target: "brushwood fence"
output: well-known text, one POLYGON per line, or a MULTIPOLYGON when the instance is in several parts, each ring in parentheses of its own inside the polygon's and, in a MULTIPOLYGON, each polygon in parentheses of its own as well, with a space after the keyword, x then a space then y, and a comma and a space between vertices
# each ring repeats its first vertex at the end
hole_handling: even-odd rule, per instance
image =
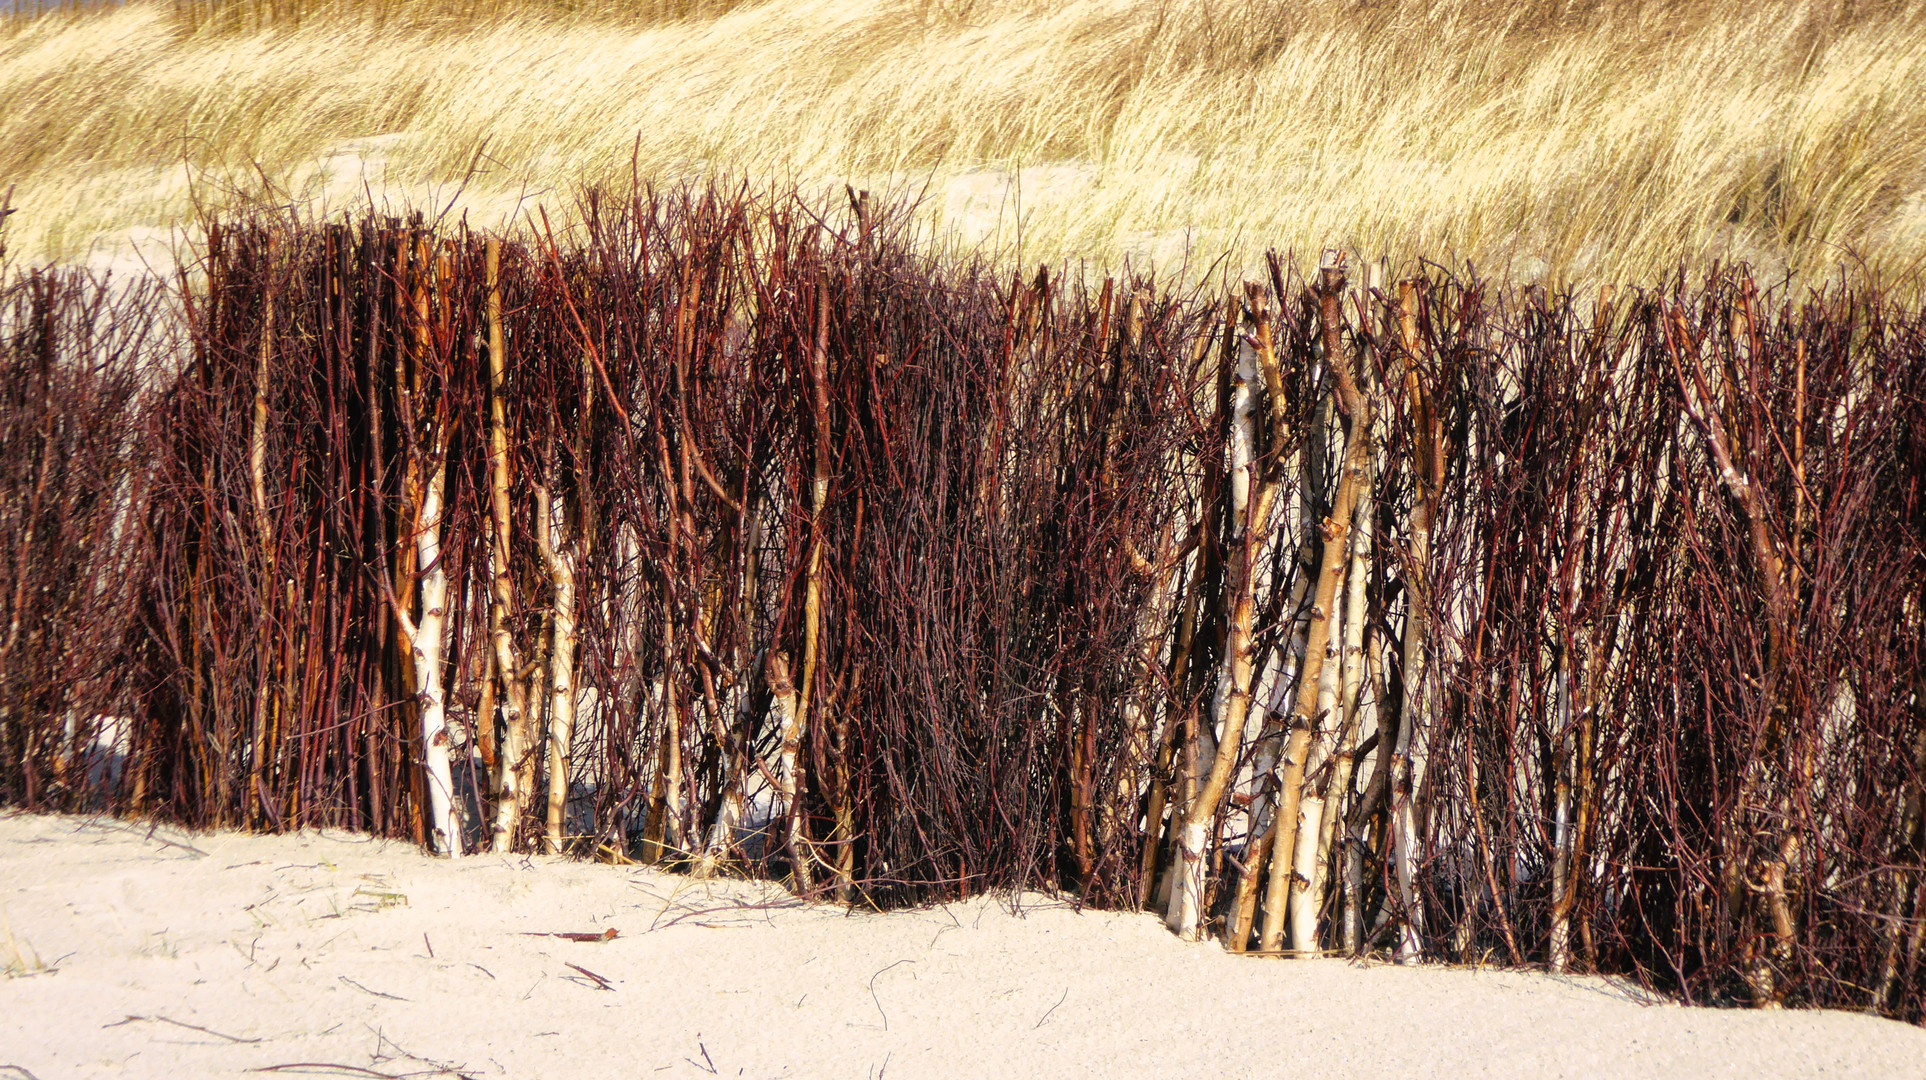
POLYGON ((922 258, 893 216, 709 189, 589 200, 579 229, 493 238, 387 219, 334 224, 242 219, 208 230, 204 261, 179 287, 110 285, 71 271, 25 271, 0 292, 0 795, 7 803, 276 830, 323 824, 412 839, 445 852, 543 849, 785 879, 798 893, 890 906, 1005 888, 1055 888, 1093 905, 1155 908, 1181 933, 1260 953, 1367 952, 1635 973, 1698 1000, 1812 1003, 1922 1019, 1926 925, 1926 318, 1852 282, 1794 297, 1727 270, 1659 291, 1571 297, 1451 275, 1272 260, 1263 279, 1230 292, 922 258))

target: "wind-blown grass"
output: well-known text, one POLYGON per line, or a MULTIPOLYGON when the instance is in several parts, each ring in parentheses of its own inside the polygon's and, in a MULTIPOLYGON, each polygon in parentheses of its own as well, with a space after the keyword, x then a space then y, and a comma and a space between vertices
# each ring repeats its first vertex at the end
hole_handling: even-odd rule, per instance
POLYGON ((18 183, 12 249, 23 260, 97 258, 126 245, 129 229, 165 229, 241 192, 338 209, 371 194, 395 204, 464 210, 491 224, 541 201, 555 212, 580 184, 725 172, 811 188, 847 183, 923 194, 922 222, 935 236, 1000 245, 1029 261, 1077 258, 1108 265, 1231 257, 1235 266, 1269 245, 1472 262, 1483 270, 1570 283, 1651 282, 1685 262, 1740 259, 1813 281, 1863 261, 1904 294, 1915 290, 1926 241, 1926 8, 1905 4, 1623 0, 1535 5, 1473 0, 1332 5, 993 0, 774 0, 758 4, 658 0, 285 2, 146 4, 0 21, 0 184, 18 183))

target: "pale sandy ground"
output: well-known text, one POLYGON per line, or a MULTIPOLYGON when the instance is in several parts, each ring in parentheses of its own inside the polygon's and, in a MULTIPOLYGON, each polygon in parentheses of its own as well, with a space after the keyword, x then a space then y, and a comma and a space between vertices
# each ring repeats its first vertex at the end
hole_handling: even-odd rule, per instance
POLYGON ((0 994, 0 1079, 273 1075, 539 1077, 1448 1077, 1926 1077, 1926 1031, 1855 1014, 1690 1009, 1651 1001, 1600 981, 1519 973, 1231 958, 1214 946, 1177 943, 1150 916, 1076 912, 1051 899, 987 900, 885 916, 797 906, 768 886, 700 882, 645 870, 520 857, 434 862, 410 847, 337 835, 194 835, 120 822, 41 816, 0 817, 0 994), (529 933, 613 929, 617 939, 589 944, 529 933))

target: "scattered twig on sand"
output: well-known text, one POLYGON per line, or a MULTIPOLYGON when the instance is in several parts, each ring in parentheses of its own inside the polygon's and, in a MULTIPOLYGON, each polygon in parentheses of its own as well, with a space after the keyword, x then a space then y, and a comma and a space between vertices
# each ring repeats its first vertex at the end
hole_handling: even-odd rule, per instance
POLYGON ((611 927, 601 932, 522 932, 521 936, 553 937, 578 942, 603 942, 612 940, 620 935, 616 928, 611 927))
POLYGON ((576 964, 564 962, 566 966, 593 981, 597 988, 605 991, 614 992, 614 986, 610 980, 576 964))
POLYGON ((376 1038, 376 1048, 371 1058, 371 1064, 381 1065, 397 1061, 417 1062, 430 1068, 395 1074, 399 1077, 438 1076, 445 1075, 466 1078, 465 1067, 451 1064, 418 1055, 406 1049, 387 1036, 381 1029, 364 1025, 376 1038))
POLYGON ((1059 998, 1058 1002, 1052 1005, 1042 1016, 1037 1022, 1033 1029, 1039 1029, 1048 1021, 1050 1017, 1067 999, 1069 989, 1066 985, 1063 995, 1059 998))
MULTIPOLYGON (((661 912, 645 933, 668 928, 689 919, 720 912, 766 912, 802 906, 796 900, 786 898, 776 900, 757 902, 734 902, 702 908, 687 910, 670 919, 662 920, 661 912)), ((715 924, 696 924, 713 928, 715 924)))
POLYGON ((104 1028, 118 1027, 137 1022, 163 1023, 186 1029, 200 1032, 220 1038, 236 1044, 256 1044, 265 1040, 258 1038, 250 1038, 231 1035, 198 1025, 190 1024, 159 1015, 146 1016, 128 1015, 120 1021, 104 1025, 104 1028))
POLYGON ((159 822, 152 823, 144 832, 136 826, 122 826, 102 819, 90 819, 77 825, 76 831, 93 830, 124 833, 131 835, 143 835, 143 839, 161 844, 166 847, 180 848, 196 857, 209 857, 209 853, 192 845, 167 838, 158 834, 159 822))
POLYGON ((408 1001, 409 999, 371 989, 346 976, 338 976, 339 981, 344 983, 373 996, 396 1001, 408 1001))
POLYGON ((429 1076, 453 1076, 461 1080, 473 1080, 468 1074, 446 1066, 439 1066, 426 1070, 398 1073, 387 1073, 374 1069, 340 1063, 316 1062, 296 1062, 253 1068, 246 1071, 257 1073, 309 1073, 377 1077, 387 1080, 403 1080, 407 1078, 429 1076))
POLYGON ((247 1071, 264 1073, 277 1072, 304 1072, 341 1073, 351 1075, 380 1077, 384 1080, 396 1080, 395 1074, 390 1074, 367 1068, 338 1063, 310 1062, 298 1062, 271 1066, 253 1068, 247 1071))
POLYGON ((157 834, 159 824, 155 823, 147 831, 145 839, 159 843, 166 847, 176 847, 188 852, 197 857, 209 857, 209 853, 191 845, 166 838, 157 834))
POLYGON ((893 963, 873 974, 869 982, 869 991, 882 1019, 883 1030, 888 1031, 888 1021, 886 1013, 883 1009, 874 988, 876 979, 896 967, 917 962, 911 959, 903 959, 893 963))
POLYGON ((719 1075, 719 1071, 708 1053, 705 1045, 699 1042, 698 1047, 703 1059, 703 1063, 697 1063, 693 1059, 685 1057, 685 1061, 698 1068, 703 1069, 711 1075, 719 1075))

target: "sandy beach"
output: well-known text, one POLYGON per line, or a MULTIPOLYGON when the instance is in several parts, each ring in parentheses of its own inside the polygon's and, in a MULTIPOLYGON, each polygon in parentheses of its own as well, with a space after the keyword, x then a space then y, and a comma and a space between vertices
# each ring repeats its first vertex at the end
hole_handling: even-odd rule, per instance
POLYGON ((0 1077, 319 1075, 519 1077, 1485 1077, 1926 1077, 1926 1032, 1891 1021, 1837 1012, 1684 1008, 1602 980, 1505 971, 1240 958, 1173 939, 1153 916, 1075 910, 1053 897, 988 898, 912 912, 867 915, 799 905, 768 883, 695 880, 652 870, 517 856, 434 861, 410 846, 326 832, 273 837, 196 833, 103 819, 14 814, 0 823, 0 1077))

